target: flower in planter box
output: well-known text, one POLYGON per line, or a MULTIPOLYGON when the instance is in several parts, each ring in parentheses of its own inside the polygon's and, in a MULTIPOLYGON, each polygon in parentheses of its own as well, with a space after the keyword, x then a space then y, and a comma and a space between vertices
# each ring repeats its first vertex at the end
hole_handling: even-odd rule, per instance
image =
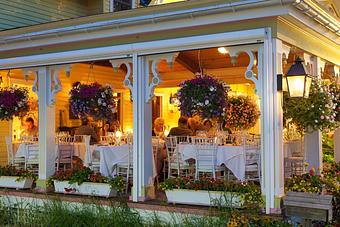
POLYGON ((257 185, 250 183, 244 183, 233 181, 226 181, 222 180, 203 177, 198 180, 193 179, 189 177, 179 177, 177 178, 170 178, 160 184, 160 189, 165 190, 163 191, 178 189, 195 190, 193 191, 201 190, 210 191, 231 192, 240 193, 243 197, 247 206, 260 206, 263 204, 263 200, 260 189, 257 185))
POLYGON ((90 168, 82 166, 78 168, 58 171, 52 176, 49 178, 48 182, 50 186, 52 186, 54 180, 59 181, 67 181, 71 184, 78 183, 76 184, 80 185, 85 182, 100 183, 106 183, 110 184, 111 188, 113 188, 117 190, 117 192, 123 192, 125 188, 125 182, 123 178, 121 177, 110 178, 103 176, 98 172, 93 172, 90 168))
POLYGON ((16 167, 14 166, 9 165, 4 167, 0 166, 0 176, 15 176, 20 177, 16 180, 19 181, 26 179, 24 178, 31 179, 34 181, 38 180, 37 179, 37 176, 27 170, 20 169, 16 169, 16 167))

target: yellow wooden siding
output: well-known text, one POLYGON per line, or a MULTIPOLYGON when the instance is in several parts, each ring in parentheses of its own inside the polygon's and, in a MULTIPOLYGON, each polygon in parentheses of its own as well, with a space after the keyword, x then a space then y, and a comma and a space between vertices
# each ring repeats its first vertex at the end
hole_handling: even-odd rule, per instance
POLYGON ((0 134, 0 165, 2 166, 7 165, 8 161, 7 151, 5 137, 9 135, 10 135, 10 123, 7 121, 0 121, 0 129, 1 127, 0 134))

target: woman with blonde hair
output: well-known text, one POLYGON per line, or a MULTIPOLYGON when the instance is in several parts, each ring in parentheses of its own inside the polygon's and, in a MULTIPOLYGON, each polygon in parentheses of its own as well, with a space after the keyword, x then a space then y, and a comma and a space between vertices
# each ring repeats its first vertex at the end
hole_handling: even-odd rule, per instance
POLYGON ((152 132, 152 136, 159 136, 160 138, 164 138, 164 119, 159 117, 155 119, 154 123, 154 127, 152 132))

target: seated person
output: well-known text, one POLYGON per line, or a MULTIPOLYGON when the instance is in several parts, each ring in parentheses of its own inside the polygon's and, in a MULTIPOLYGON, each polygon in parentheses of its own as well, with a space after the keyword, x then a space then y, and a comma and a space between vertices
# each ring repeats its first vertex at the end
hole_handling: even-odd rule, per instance
POLYGON ((110 125, 109 132, 112 132, 121 131, 120 122, 116 119, 117 120, 113 120, 110 125))
POLYGON ((193 132, 193 135, 196 135, 197 131, 204 131, 205 129, 205 127, 201 124, 199 116, 195 116, 188 119, 188 125, 189 129, 193 132))
POLYGON ((168 136, 192 136, 193 134, 193 132, 189 129, 188 128, 188 119, 187 117, 181 116, 178 121, 178 127, 171 128, 171 129, 168 136))
POLYGON ((82 125, 78 128, 75 131, 75 135, 90 135, 91 137, 91 139, 90 144, 94 144, 99 142, 99 138, 95 130, 89 124, 89 122, 87 118, 82 118, 81 121, 82 121, 82 125))
POLYGON ((158 136, 163 139, 164 139, 164 119, 163 119, 159 117, 155 119, 154 123, 154 127, 152 132, 152 136, 158 136))
POLYGON ((215 128, 214 128, 212 123, 209 119, 205 119, 207 120, 204 120, 203 124, 205 128, 207 138, 208 137, 215 137, 217 133, 215 128))
POLYGON ((32 117, 28 117, 25 121, 25 128, 26 128, 24 132, 24 136, 34 137, 38 137, 38 128, 34 123, 34 119, 32 117))

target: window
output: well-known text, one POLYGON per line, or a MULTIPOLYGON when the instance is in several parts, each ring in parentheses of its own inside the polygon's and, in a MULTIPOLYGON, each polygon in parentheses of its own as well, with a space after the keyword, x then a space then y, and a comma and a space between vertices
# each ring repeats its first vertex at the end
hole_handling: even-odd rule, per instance
POLYGON ((110 12, 116 12, 126 10, 128 10, 132 8, 132 0, 111 0, 110 3, 110 12))

